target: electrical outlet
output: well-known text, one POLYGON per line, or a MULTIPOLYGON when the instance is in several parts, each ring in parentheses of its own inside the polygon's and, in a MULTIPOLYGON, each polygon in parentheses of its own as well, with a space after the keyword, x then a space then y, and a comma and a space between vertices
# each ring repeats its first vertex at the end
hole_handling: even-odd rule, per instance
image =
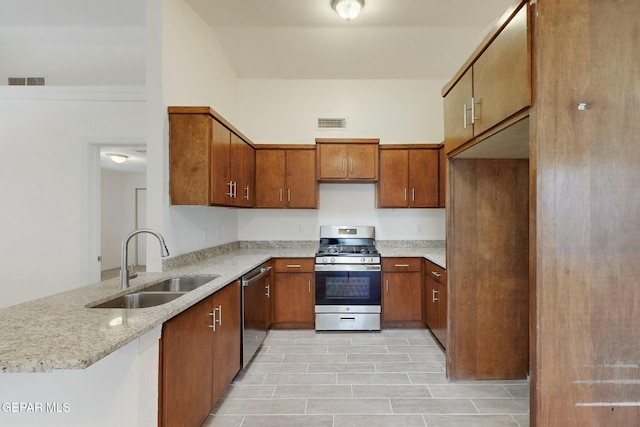
POLYGON ((297 224, 296 228, 298 233, 298 234, 302 234, 303 232, 303 226, 301 224, 297 224))

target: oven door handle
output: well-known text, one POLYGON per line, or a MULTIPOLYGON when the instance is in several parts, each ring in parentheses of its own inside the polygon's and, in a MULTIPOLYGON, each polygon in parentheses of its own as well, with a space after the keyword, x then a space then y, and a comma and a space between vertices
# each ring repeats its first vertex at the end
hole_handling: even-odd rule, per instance
POLYGON ((315 272, 329 272, 333 271, 342 272, 377 272, 381 271, 381 265, 370 265, 366 264, 358 265, 332 264, 329 265, 325 264, 315 264, 315 272))

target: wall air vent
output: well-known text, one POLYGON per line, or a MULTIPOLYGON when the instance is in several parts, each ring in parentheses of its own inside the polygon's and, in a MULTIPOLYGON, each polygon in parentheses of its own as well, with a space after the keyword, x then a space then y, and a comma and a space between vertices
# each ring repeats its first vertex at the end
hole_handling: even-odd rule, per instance
POLYGON ((8 77, 8 85, 17 85, 21 86, 28 85, 45 85, 45 81, 44 77, 8 77))
POLYGON ((343 130, 347 129, 347 118, 317 118, 317 129, 322 130, 343 130))

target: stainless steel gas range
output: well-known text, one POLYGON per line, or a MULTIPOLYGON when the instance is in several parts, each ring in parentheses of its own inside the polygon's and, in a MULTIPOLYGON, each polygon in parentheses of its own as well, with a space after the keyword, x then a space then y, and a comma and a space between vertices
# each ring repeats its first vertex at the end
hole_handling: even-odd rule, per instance
POLYGON ((316 290, 315 303, 315 329, 320 331, 357 330, 380 330, 381 304, 381 266, 380 255, 375 246, 375 228, 371 226, 320 226, 320 245, 315 260, 315 286, 316 290))

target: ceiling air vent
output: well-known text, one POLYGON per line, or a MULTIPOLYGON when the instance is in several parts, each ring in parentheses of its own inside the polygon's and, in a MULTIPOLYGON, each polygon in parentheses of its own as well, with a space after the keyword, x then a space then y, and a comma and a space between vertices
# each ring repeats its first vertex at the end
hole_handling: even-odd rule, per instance
POLYGON ((347 128, 347 122, 346 118, 317 118, 317 129, 322 130, 343 130, 347 128))

